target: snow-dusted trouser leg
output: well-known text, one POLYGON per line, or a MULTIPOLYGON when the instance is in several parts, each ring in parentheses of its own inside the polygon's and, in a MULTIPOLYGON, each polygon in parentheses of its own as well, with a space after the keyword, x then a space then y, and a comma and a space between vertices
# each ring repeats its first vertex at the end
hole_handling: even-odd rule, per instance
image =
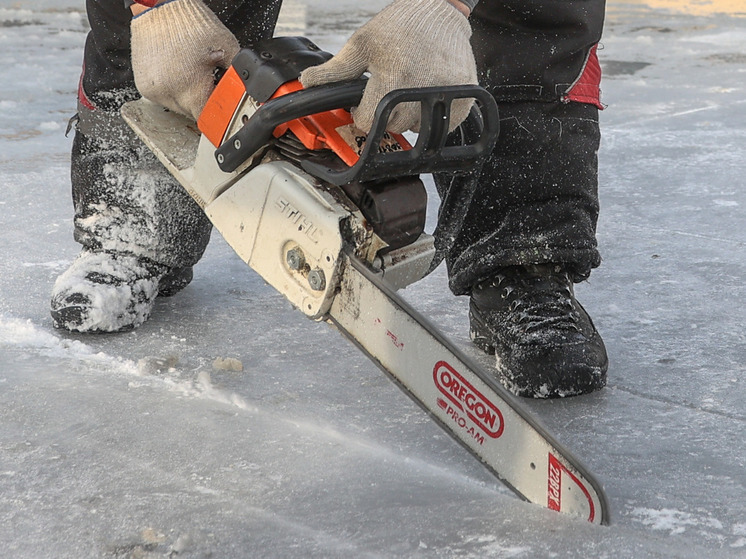
POLYGON ((136 137, 116 113, 93 111, 80 106, 79 114, 80 120, 74 141, 71 162, 71 173, 75 214, 75 239, 88 249, 143 257, 171 268, 183 268, 193 266, 202 255, 209 240, 211 225, 199 207, 145 146, 136 137))
POLYGON ((471 17, 473 32, 472 40, 481 84, 496 96, 501 114, 501 133, 496 148, 480 172, 464 177, 439 176, 435 178, 442 200, 436 237, 439 252, 448 265, 451 287, 455 294, 468 294, 473 286, 505 266, 563 262, 577 280, 585 278, 600 262, 595 235, 598 214, 597 155, 600 138, 598 122, 600 70, 595 48, 602 34, 605 0, 481 0, 471 17))
MULTIPOLYGON (((84 52, 84 68, 79 91, 79 125, 74 142, 72 157, 72 181, 75 210, 75 238, 87 248, 118 252, 144 257, 173 268, 192 266, 201 256, 208 242, 211 226, 199 208, 119 117, 119 109, 124 102, 137 98, 130 58, 130 29, 131 15, 120 0, 87 0, 87 11, 91 29, 84 52)), ((243 46, 272 34, 281 3, 277 0, 205 0, 207 4, 236 36, 243 46)))

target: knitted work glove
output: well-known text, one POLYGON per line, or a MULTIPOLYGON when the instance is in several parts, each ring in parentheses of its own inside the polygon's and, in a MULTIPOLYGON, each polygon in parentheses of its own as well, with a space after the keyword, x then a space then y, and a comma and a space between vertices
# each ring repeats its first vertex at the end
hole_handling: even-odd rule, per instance
MULTIPOLYGON (((367 71, 371 74, 360 106, 352 110, 355 124, 366 133, 371 128, 376 107, 384 95, 393 90, 403 88, 471 84, 477 84, 476 64, 470 43, 471 27, 466 17, 445 0, 396 0, 354 33, 336 56, 324 64, 304 70, 300 78, 305 87, 355 79, 367 71)), ((395 109, 389 121, 388 129, 393 132, 418 131, 420 123, 420 109, 418 103, 402 103, 395 109)), ((449 126, 452 130, 465 119, 473 102, 465 98, 453 103, 449 126)))
POLYGON ((131 41, 132 63, 136 86, 142 96, 175 112, 192 117, 196 120, 214 88, 214 71, 216 67, 227 68, 239 50, 239 44, 233 35, 201 0, 172 0, 148 10, 133 18, 131 25, 131 41))

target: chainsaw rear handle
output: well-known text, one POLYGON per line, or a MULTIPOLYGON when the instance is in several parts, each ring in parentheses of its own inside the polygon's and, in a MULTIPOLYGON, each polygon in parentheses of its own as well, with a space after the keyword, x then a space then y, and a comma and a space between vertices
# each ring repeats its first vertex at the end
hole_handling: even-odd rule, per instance
MULTIPOLYGON (((340 185, 355 181, 363 182, 442 171, 458 172, 470 170, 493 150, 499 130, 498 109, 493 97, 484 89, 475 85, 404 89, 392 91, 383 98, 376 111, 372 128, 358 163, 342 171, 308 160, 300 163, 307 172, 332 184, 340 185), (421 106, 421 126, 417 141, 411 150, 380 153, 378 147, 386 131, 386 126, 395 107, 402 102, 418 102, 421 106), (446 146, 451 102, 460 98, 473 98, 477 101, 469 116, 473 128, 480 132, 476 140, 465 145, 446 146)), ((270 142, 277 127, 294 119, 340 108, 350 108, 360 104, 367 80, 360 80, 314 87, 269 100, 258 109, 239 131, 217 148, 215 154, 219 167, 225 172, 231 172, 238 168, 244 161, 270 142)))

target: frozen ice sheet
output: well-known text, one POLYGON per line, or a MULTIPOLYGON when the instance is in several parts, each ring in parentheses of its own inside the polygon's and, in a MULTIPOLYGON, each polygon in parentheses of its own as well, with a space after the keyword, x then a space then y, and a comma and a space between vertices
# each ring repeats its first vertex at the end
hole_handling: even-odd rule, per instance
MULTIPOLYGON (((746 245, 744 176, 746 169, 746 19, 724 14, 694 15, 644 4, 611 2, 601 58, 608 75, 603 87, 608 108, 602 116, 600 243, 605 263, 577 291, 606 339, 611 359, 610 386, 600 393, 572 400, 528 403, 533 410, 604 481, 613 509, 613 525, 599 529, 520 502, 436 427, 371 364, 326 325, 309 322, 274 293, 215 237, 188 290, 159 302, 152 319, 136 332, 113 336, 66 335, 52 328, 47 306, 51 284, 78 252, 72 237, 66 121, 72 115, 86 25, 82 0, 0 1, 0 265, 0 546, 12 558, 151 557, 630 557, 743 557, 746 552, 744 320, 746 245), (240 361, 243 371, 213 366, 218 358, 240 361)), ((327 50, 336 51, 355 27, 386 3, 286 1, 280 32, 307 35, 327 50)), ((404 292, 413 304, 468 350, 465 301, 450 296, 441 270, 404 292)))

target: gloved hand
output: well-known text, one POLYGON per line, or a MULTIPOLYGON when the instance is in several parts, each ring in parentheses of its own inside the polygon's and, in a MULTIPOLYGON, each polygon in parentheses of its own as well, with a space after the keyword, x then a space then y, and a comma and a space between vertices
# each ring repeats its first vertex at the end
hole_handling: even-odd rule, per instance
MULTIPOLYGON (((395 0, 361 28, 357 30, 334 58, 324 64, 305 70, 299 78, 305 87, 355 79, 367 71, 371 74, 360 106, 352 110, 355 125, 368 133, 372 125, 375 109, 384 95, 393 90, 403 88, 471 84, 477 84, 476 64, 470 42, 471 28, 467 18, 446 0, 395 0)), ((395 109, 389 121, 388 129, 393 132, 418 131, 420 123, 420 109, 418 103, 402 103, 395 109)), ((450 124, 451 131, 468 116, 473 100, 464 99, 453 103, 450 124)))
POLYGON ((175 112, 192 117, 196 120, 214 88, 214 71, 216 67, 227 68, 239 50, 238 41, 209 8, 200 0, 172 0, 148 10, 133 18, 131 25, 131 53, 135 84, 142 96, 175 112))

